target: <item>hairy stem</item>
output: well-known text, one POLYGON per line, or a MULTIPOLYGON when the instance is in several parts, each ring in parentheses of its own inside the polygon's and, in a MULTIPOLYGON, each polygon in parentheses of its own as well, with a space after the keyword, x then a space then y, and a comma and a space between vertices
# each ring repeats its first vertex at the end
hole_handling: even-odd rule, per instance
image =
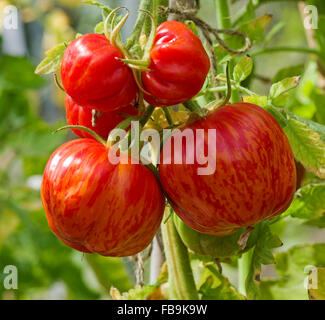
POLYGON ((284 47, 277 47, 269 48, 265 48, 259 51, 257 51, 251 54, 251 57, 255 57, 260 55, 273 53, 278 52, 296 52, 315 55, 319 56, 322 54, 318 51, 320 50, 310 48, 298 47, 288 47, 282 46, 284 47))
POLYGON ((217 28, 220 29, 230 29, 231 27, 230 13, 228 4, 228 0, 215 0, 216 11, 217 19, 217 28))
POLYGON ((169 281, 171 298, 177 300, 197 300, 198 296, 188 253, 187 249, 181 240, 174 225, 173 219, 169 219, 166 223, 161 225, 164 247, 168 270, 169 281))
POLYGON ((252 249, 245 253, 244 253, 238 261, 238 291, 242 294, 246 296, 247 295, 246 288, 246 282, 247 276, 249 272, 249 268, 250 268, 253 251, 253 249, 252 249))
MULTIPOLYGON (((126 42, 125 46, 126 50, 130 50, 131 48, 139 43, 139 41, 143 28, 145 22, 147 18, 147 16, 143 11, 139 11, 138 17, 132 33, 130 37, 126 42)), ((139 9, 150 11, 151 8, 152 0, 141 0, 140 4, 139 9)))

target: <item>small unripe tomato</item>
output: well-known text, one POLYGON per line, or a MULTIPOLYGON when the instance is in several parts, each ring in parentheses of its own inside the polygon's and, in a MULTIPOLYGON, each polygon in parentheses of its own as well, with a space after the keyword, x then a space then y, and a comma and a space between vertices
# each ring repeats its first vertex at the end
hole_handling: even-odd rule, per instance
MULTIPOLYGON (((98 116, 96 116, 95 122, 95 126, 93 126, 92 121, 92 110, 88 108, 83 107, 74 102, 74 101, 70 96, 66 95, 65 102, 66 113, 66 117, 68 125, 80 125, 89 128, 94 131, 106 140, 111 130, 115 128, 119 123, 125 119, 125 115, 136 115, 139 111, 131 104, 115 111, 109 112, 99 112, 98 116)), ((76 129, 71 130, 78 136, 82 138, 94 138, 90 134, 85 131, 76 129)))
POLYGON ((277 121, 266 111, 258 106, 246 103, 237 103, 219 108, 204 119, 199 120, 189 125, 186 129, 194 135, 194 143, 183 143, 183 148, 174 148, 175 139, 179 139, 184 130, 172 136, 170 145, 165 143, 161 154, 159 170, 162 184, 173 203, 174 210, 185 223, 193 229, 203 233, 221 236, 231 234, 243 227, 253 225, 261 221, 275 217, 285 211, 292 201, 296 188, 296 170, 293 154, 288 139, 277 121), (187 155, 194 155, 192 164, 186 164, 187 155), (181 164, 176 163, 175 159, 183 159, 181 164), (197 139, 200 131, 203 138, 197 139), (206 158, 205 165, 201 160, 206 158), (211 135, 208 140, 209 130, 211 135))
POLYGON ((210 235, 198 232, 186 225, 177 215, 173 215, 175 225, 179 235, 183 242, 189 250, 196 254, 209 256, 215 258, 223 260, 232 256, 241 254, 247 251, 253 247, 256 242, 254 238, 254 231, 252 231, 246 244, 245 248, 242 251, 237 241, 245 230, 246 229, 241 229, 232 234, 221 237, 219 236, 210 235))
POLYGON ((145 98, 147 102, 155 106, 169 106, 178 104, 187 101, 197 94, 201 89, 204 83, 210 67, 210 61, 200 39, 185 24, 175 21, 168 21, 158 26, 155 41, 150 55, 151 61, 149 67, 150 71, 142 72, 142 79, 144 87, 151 95, 145 94, 145 98))
POLYGON ((132 72, 119 58, 124 58, 118 48, 114 47, 104 35, 100 34, 86 34, 76 39, 66 48, 61 65, 61 75, 63 87, 68 95, 72 97, 75 102, 82 106, 106 112, 115 110, 126 106, 134 100, 138 91, 132 72))
POLYGON ((102 144, 93 139, 76 139, 62 145, 52 154, 45 168, 41 190, 41 197, 49 225, 53 232, 65 243, 71 247, 83 252, 98 253, 105 256, 128 256, 136 254, 146 248, 152 240, 158 229, 164 212, 165 200, 160 187, 153 173, 147 168, 139 164, 126 164, 120 163, 113 165, 108 158, 108 149, 102 144))

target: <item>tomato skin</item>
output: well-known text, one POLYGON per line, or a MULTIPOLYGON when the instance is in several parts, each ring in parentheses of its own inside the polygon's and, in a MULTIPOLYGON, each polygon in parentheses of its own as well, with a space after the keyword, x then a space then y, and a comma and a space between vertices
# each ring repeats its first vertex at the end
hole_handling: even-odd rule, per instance
POLYGON ((128 105, 135 99, 138 90, 131 70, 122 62, 116 58, 123 58, 122 53, 115 47, 110 42, 104 35, 98 34, 86 34, 76 39, 66 48, 61 65, 61 73, 62 83, 68 95, 72 97, 75 102, 82 106, 106 112, 115 110, 128 105))
MULTIPOLYGON (((118 110, 110 112, 104 112, 97 117, 96 125, 94 128, 92 125, 92 110, 88 108, 83 107, 74 102, 70 96, 66 95, 65 99, 66 115, 68 125, 79 125, 87 127, 91 129, 97 133, 106 140, 110 132, 113 129, 122 121, 126 118, 122 114, 136 115, 138 112, 136 108, 131 104, 118 110)), ((78 136, 82 138, 94 138, 90 134, 82 130, 72 129, 73 132, 78 136)))
POLYGON ((204 83, 210 67, 210 60, 199 38, 183 23, 176 21, 168 21, 158 26, 154 45, 151 52, 151 63, 149 67, 151 71, 142 73, 142 79, 144 87, 151 95, 145 94, 145 98, 147 102, 155 106, 166 106, 175 105, 187 101, 197 94, 201 89, 204 83))
POLYGON ((150 170, 139 164, 111 164, 108 159, 108 151, 105 146, 93 139, 76 139, 62 145, 53 153, 46 166, 41 189, 41 197, 50 228, 64 242, 79 251, 97 253, 106 256, 129 256, 139 252, 149 245, 158 229, 162 218, 165 202, 159 185, 155 177, 150 170))
MULTIPOLYGON (((215 129, 217 139, 212 143, 216 148, 210 155, 211 163, 215 163, 216 169, 212 175, 198 175, 197 169, 202 167, 197 161, 197 156, 194 157, 194 164, 185 164, 185 139, 183 139, 183 150, 177 149, 174 153, 173 138, 171 145, 171 151, 169 153, 165 143, 161 156, 159 170, 162 184, 174 204, 174 209, 181 219, 191 228, 203 233, 221 236, 230 234, 242 227, 249 226, 278 215, 285 211, 292 201, 296 188, 296 171, 294 159, 287 137, 275 119, 267 112, 258 106, 246 103, 239 103, 219 108, 205 119, 201 119, 187 127, 194 130, 202 128, 207 135, 208 129, 215 129), (172 161, 178 152, 183 159, 183 164, 176 164, 172 161), (171 164, 165 163, 171 158, 171 164)), ((194 150, 200 155, 207 154, 208 143, 206 137, 203 143, 189 144, 189 153, 194 150)))

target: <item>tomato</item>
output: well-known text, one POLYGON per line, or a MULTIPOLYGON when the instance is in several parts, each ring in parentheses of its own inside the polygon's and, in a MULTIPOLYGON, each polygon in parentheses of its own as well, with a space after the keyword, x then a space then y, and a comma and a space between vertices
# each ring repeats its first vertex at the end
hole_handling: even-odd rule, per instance
POLYGON ((185 24, 175 21, 166 21, 157 28, 157 32, 153 48, 150 55, 151 61, 149 67, 150 71, 142 72, 142 79, 144 87, 151 95, 146 94, 145 98, 147 102, 155 106, 166 106, 175 105, 187 101, 197 94, 201 89, 204 83, 210 67, 210 63, 209 58, 200 40, 185 24))
POLYGON ((115 47, 110 42, 104 35, 98 34, 86 34, 76 39, 66 48, 61 65, 61 73, 62 83, 67 94, 71 96, 75 102, 80 105, 105 112, 115 110, 128 105, 135 99, 138 90, 131 70, 122 62, 116 58, 123 58, 122 53, 115 47))
MULTIPOLYGON (((103 112, 97 116, 96 123, 95 127, 92 126, 92 110, 88 108, 83 107, 74 102, 70 96, 66 95, 65 102, 66 112, 66 116, 68 125, 79 125, 87 127, 91 129, 97 133, 106 140, 111 130, 115 128, 119 123, 125 119, 124 114, 135 115, 139 112, 137 110, 133 105, 129 105, 118 110, 110 112, 103 112)), ((82 138, 93 138, 90 134, 82 130, 72 129, 73 132, 78 136, 82 138)))
POLYGON ((253 225, 263 220, 269 219, 280 214, 286 210, 292 201, 296 188, 296 171, 294 159, 287 137, 275 119, 267 112, 258 106, 246 103, 238 103, 219 108, 204 119, 201 119, 187 126, 188 132, 194 132, 195 139, 185 147, 185 139, 183 139, 183 148, 174 149, 175 138, 184 135, 184 130, 171 138, 171 151, 169 152, 168 143, 164 145, 161 156, 159 170, 162 184, 172 201, 174 210, 187 225, 196 230, 203 233, 221 236, 233 233, 240 228, 253 225), (198 175, 198 169, 206 166, 197 161, 207 154, 209 150, 209 165, 207 175, 198 175), (194 153, 194 160, 192 164, 185 164, 185 156, 194 153), (204 141, 196 137, 198 128, 204 135, 204 141), (215 133, 215 140, 207 138, 209 130, 215 133), (175 163, 177 158, 182 159, 182 164, 175 163))
POLYGON ((127 256, 135 254, 147 247, 158 230, 164 211, 164 197, 160 187, 153 173, 147 168, 139 164, 124 164, 120 163, 113 165, 108 159, 108 150, 104 145, 93 139, 76 139, 62 145, 52 154, 45 168, 41 191, 41 197, 49 225, 54 233, 65 243, 79 251, 97 253, 106 256, 127 256))
POLYGON ((186 247, 194 253, 201 255, 206 255, 215 258, 220 259, 224 259, 228 258, 232 256, 241 254, 247 251, 253 247, 256 243, 257 237, 256 231, 253 230, 250 235, 243 251, 239 246, 238 241, 245 229, 241 229, 232 234, 221 237, 201 233, 192 229, 188 226, 176 215, 173 215, 174 222, 179 235, 186 247))

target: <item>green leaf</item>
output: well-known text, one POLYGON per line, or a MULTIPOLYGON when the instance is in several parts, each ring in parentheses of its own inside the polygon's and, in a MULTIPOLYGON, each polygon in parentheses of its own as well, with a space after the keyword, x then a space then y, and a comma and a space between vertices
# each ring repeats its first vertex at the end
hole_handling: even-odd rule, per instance
POLYGON ((234 68, 233 74, 234 80, 240 83, 241 82, 248 78, 251 73, 253 69, 253 60, 247 55, 243 57, 239 60, 239 61, 234 68))
POLYGON ((243 11, 239 13, 238 18, 237 16, 234 20, 236 21, 232 24, 237 25, 242 24, 247 22, 255 18, 255 8, 253 3, 252 0, 249 0, 249 1, 243 11))
POLYGON ((107 17, 110 13, 113 10, 111 9, 107 6, 97 1, 93 0, 85 0, 84 3, 96 6, 102 9, 103 15, 105 17, 107 17))
POLYGON ((251 96, 243 96, 242 98, 244 102, 259 105, 257 106, 263 107, 263 108, 267 106, 268 102, 268 97, 266 96, 259 96, 253 95, 251 96))
POLYGON ((309 220, 305 222, 305 224, 313 227, 321 228, 325 228, 325 216, 318 218, 309 220))
POLYGON ((64 42, 57 45, 53 48, 47 51, 46 54, 46 58, 43 60, 41 62, 37 67, 35 71, 35 73, 39 75, 43 74, 47 74, 54 73, 58 71, 60 67, 61 61, 63 57, 64 52, 68 44, 67 42, 64 42))
POLYGON ((315 122, 301 118, 290 112, 282 110, 282 113, 285 113, 286 119, 286 126, 283 128, 289 140, 296 159, 309 171, 321 178, 325 178, 325 127, 315 122))
POLYGON ((199 33, 196 25, 192 20, 188 20, 186 21, 185 22, 185 23, 192 31, 197 37, 199 37, 199 33))
POLYGON ((311 100, 315 103, 316 109, 315 118, 318 123, 325 125, 325 110, 324 106, 325 96, 323 91, 317 88, 312 93, 311 100))
POLYGON ((236 287, 232 286, 228 279, 224 277, 223 278, 220 284, 216 286, 213 286, 213 279, 210 275, 202 285, 199 290, 199 292, 202 296, 201 299, 204 300, 245 300, 245 297, 238 292, 235 288, 236 287))
POLYGON ((264 221, 256 225, 257 235, 257 242, 255 246, 250 250, 252 250, 251 255, 252 254, 251 262, 246 280, 246 287, 247 297, 250 299, 256 299, 260 295, 259 288, 261 265, 273 264, 275 261, 271 250, 278 247, 282 246, 282 243, 278 236, 273 234, 272 233, 269 226, 269 221, 264 221))
POLYGON ((98 255, 86 255, 87 262, 92 269, 98 281, 103 287, 106 292, 109 292, 111 285, 122 291, 126 291, 131 289, 133 285, 125 267, 122 259, 118 258, 109 257, 105 257, 98 255))
POLYGON ((284 68, 278 71, 274 77, 273 76, 272 82, 273 84, 282 81, 283 79, 300 76, 303 74, 304 70, 304 65, 295 65, 297 66, 292 66, 284 68))
POLYGON ((296 192, 295 198, 288 210, 286 211, 285 215, 290 215, 297 218, 304 219, 308 220, 315 219, 325 216, 325 201, 324 203, 325 195, 325 183, 321 183, 323 184, 318 184, 314 185, 312 184, 304 186, 296 192))
POLYGON ((104 22, 102 22, 104 21, 100 22, 95 26, 94 31, 95 33, 104 34, 104 22))
POLYGON ((261 16, 247 23, 246 23, 239 28, 239 32, 240 31, 247 35, 250 39, 253 45, 255 43, 263 42, 265 37, 265 32, 270 23, 272 19, 272 16, 268 14, 265 14, 261 16))
MULTIPOLYGON (((272 19, 272 16, 268 15, 264 15, 244 24, 238 28, 238 30, 248 36, 251 41, 252 45, 256 43, 261 43, 264 39, 264 35, 265 31, 272 19)), ((227 45, 231 48, 236 50, 241 49, 245 45, 245 41, 243 37, 232 35, 231 36, 227 35, 224 40, 227 45)), ((230 53, 219 44, 217 44, 214 48, 216 58, 220 65, 222 63, 230 59, 229 58, 234 56, 234 54, 230 53)))
POLYGON ((325 267, 325 244, 321 243, 320 244, 304 245, 295 246, 289 249, 288 251, 279 253, 275 255, 275 268, 280 278, 276 280, 262 280, 260 287, 261 299, 290 300, 304 300, 308 299, 307 287, 305 287, 310 270, 319 267, 325 267))
POLYGON ((112 296, 114 300, 147 300, 149 295, 154 294, 152 293, 160 287, 157 285, 147 285, 142 287, 138 286, 134 288, 133 288, 128 291, 121 294, 115 287, 111 288, 110 293, 112 296))
MULTIPOLYGON (((316 281, 318 281, 314 289, 312 285, 311 287, 308 291, 308 295, 310 300, 325 300, 325 268, 317 268, 317 273, 314 275, 317 277, 316 281)), ((310 277, 311 283, 313 280, 313 275, 311 271, 310 277)))
POLYGON ((201 260, 193 260, 192 263, 193 270, 196 275, 197 281, 199 288, 198 292, 201 296, 200 298, 203 300, 245 300, 245 297, 239 293, 236 289, 230 282, 228 278, 227 278, 218 271, 214 262, 212 263, 203 264, 201 260))
POLYGON ((278 98, 282 95, 295 88, 299 85, 299 83, 300 77, 290 77, 292 78, 287 78, 283 80, 272 85, 270 91, 269 97, 271 100, 272 101, 278 98))

